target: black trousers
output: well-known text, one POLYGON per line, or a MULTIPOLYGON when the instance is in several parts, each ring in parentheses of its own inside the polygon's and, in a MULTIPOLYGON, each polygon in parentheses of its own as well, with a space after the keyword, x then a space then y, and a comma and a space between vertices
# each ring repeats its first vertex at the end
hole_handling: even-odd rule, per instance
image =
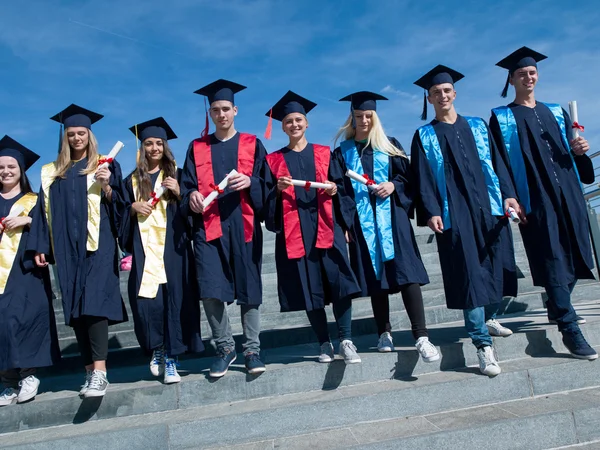
MULTIPOLYGON (((414 283, 402 286, 401 292, 404 304, 411 323, 411 330, 414 338, 417 339, 421 337, 428 337, 423 301, 420 285, 414 283)), ((378 331, 378 335, 391 330, 390 322, 389 301, 389 294, 385 293, 379 293, 370 297, 374 316, 378 331)))
POLYGON ((0 377, 1 381, 5 388, 11 388, 18 389, 18 383, 22 380, 26 378, 31 375, 35 375, 36 372, 36 368, 30 368, 26 369, 11 369, 4 371, 0 371, 0 377))
POLYGON ((94 361, 106 361, 108 352, 108 321, 106 318, 91 316, 84 316, 74 320, 73 328, 75 333, 80 353, 86 366, 93 364, 94 361))

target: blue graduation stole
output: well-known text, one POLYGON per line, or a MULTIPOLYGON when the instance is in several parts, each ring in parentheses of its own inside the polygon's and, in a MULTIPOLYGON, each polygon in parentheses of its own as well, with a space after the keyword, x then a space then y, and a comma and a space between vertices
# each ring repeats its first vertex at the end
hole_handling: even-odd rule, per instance
MULTIPOLYGON (((485 177, 488 194, 490 201, 491 213, 496 216, 504 216, 502 197, 497 176, 494 171, 492 160, 487 127, 482 119, 474 117, 464 117, 471 129, 476 145, 481 166, 485 177)), ((444 225, 444 229, 447 230, 451 228, 451 220, 448 203, 444 166, 444 160, 442 151, 434 129, 430 123, 417 129, 428 161, 432 170, 442 204, 442 218, 444 225)))
MULTIPOLYGON (((515 118, 511 109, 507 105, 492 109, 498 121, 505 146, 507 150, 515 182, 519 200, 525 208, 526 214, 531 213, 531 206, 526 169, 515 118)), ((542 103, 550 109, 559 127, 562 140, 573 161, 573 165, 576 175, 579 181, 579 174, 567 139, 565 120, 561 106, 558 104, 542 103)))
MULTIPOLYGON (((381 279, 382 267, 382 262, 393 260, 395 256, 392 230, 391 207, 391 195, 384 200, 376 196, 376 203, 375 214, 371 206, 369 190, 367 186, 351 179, 352 186, 355 194, 355 200, 360 221, 361 229, 366 241, 377 280, 381 279)), ((360 157, 354 140, 352 139, 341 142, 341 149, 347 168, 359 174, 364 174, 360 157)), ((387 182, 389 178, 389 155, 379 151, 373 151, 373 178, 376 183, 387 182)))

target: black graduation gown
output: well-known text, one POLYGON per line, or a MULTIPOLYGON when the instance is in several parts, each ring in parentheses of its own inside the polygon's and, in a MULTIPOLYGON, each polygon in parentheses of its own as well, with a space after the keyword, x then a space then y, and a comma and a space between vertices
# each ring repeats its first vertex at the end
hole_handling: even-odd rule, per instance
MULTIPOLYGON (((517 284, 512 236, 508 219, 493 216, 484 175, 473 135, 468 123, 461 115, 454 124, 432 121, 444 158, 447 195, 452 225, 450 229, 436 235, 447 305, 451 309, 469 309, 499 302, 503 296, 516 296, 517 284)), ((417 205, 417 224, 423 227, 432 216, 442 216, 442 208, 435 181, 417 130, 414 136, 411 149, 412 165, 418 178, 419 198, 417 205)), ((503 199, 516 197, 510 176, 494 142, 490 137, 491 154, 503 199)))
MULTIPOLYGON (((23 227, 22 235, 17 253, 3 294, 0 294, 0 371, 12 369, 44 367, 52 365, 60 360, 60 356, 54 311, 52 304, 52 292, 48 267, 39 269, 34 263, 34 253, 26 251, 29 234, 29 227, 23 227)), ((24 194, 20 194, 8 201, 0 195, 0 217, 6 217, 12 207, 24 194)), ((29 214, 34 217, 34 209, 29 214)))
POLYGON ((122 197, 122 176, 119 164, 114 160, 110 165, 111 175, 110 184, 113 190, 111 203, 102 194, 100 209, 100 225, 98 251, 90 252, 86 250, 88 211, 86 175, 79 173, 87 166, 87 157, 75 163, 66 171, 65 178, 54 180, 49 190, 53 239, 53 247, 51 251, 49 230, 44 207, 43 192, 41 188, 32 225, 28 249, 37 252, 46 254, 47 260, 56 265, 66 325, 73 326, 73 320, 83 316, 93 316, 107 318, 110 324, 120 323, 128 320, 127 315, 120 291, 117 239, 117 215, 115 206, 122 197))
MULTIPOLYGON (((268 213, 265 222, 267 229, 276 233, 275 257, 278 281, 278 294, 282 312, 293 311, 323 309, 326 304, 351 297, 356 297, 361 293, 348 259, 344 230, 341 225, 343 216, 339 199, 345 195, 343 185, 343 175, 338 164, 332 158, 329 167, 328 179, 341 186, 333 200, 334 243, 331 249, 320 249, 316 247, 317 238, 318 210, 317 190, 294 186, 303 242, 306 255, 300 258, 288 259, 284 230, 282 198, 277 195, 277 181, 274 175, 268 185, 269 195, 267 203, 268 213)), ((292 179, 315 181, 316 177, 313 145, 309 143, 300 153, 284 147, 279 150, 283 155, 292 179)))
MULTIPOLYGON (((189 199, 192 192, 198 189, 193 143, 189 146, 182 176, 181 189, 183 198, 182 207, 193 219, 193 240, 197 278, 201 298, 215 298, 228 303, 237 300, 237 304, 258 305, 262 303, 262 287, 261 270, 263 241, 261 224, 265 199, 265 181, 271 175, 265 160, 266 151, 262 143, 257 139, 251 183, 249 190, 250 203, 254 211, 254 227, 252 242, 245 243, 240 194, 228 188, 217 198, 223 235, 221 238, 207 242, 202 215, 194 213, 189 208, 189 199)), ((236 133, 232 138, 224 142, 220 141, 211 133, 210 138, 214 184, 220 183, 231 170, 238 168, 238 149, 240 133, 236 133)))
MULTIPOLYGON (((195 277, 194 258, 188 235, 189 228, 187 217, 181 213, 178 202, 169 202, 167 206, 167 222, 165 248, 163 256, 167 278, 167 283, 160 286, 156 297, 151 299, 138 296, 143 274, 145 255, 140 234, 137 215, 131 216, 131 204, 136 201, 132 184, 133 173, 124 180, 124 205, 119 205, 121 219, 119 241, 121 248, 132 254, 132 265, 128 282, 128 295, 133 314, 135 334, 141 347, 148 353, 163 344, 169 355, 177 355, 188 351, 199 352, 204 349, 200 331, 200 322, 199 299, 195 277)), ((151 174, 151 183, 153 187, 160 173, 151 174)), ((180 180, 181 170, 177 169, 177 179, 180 180)))
MULTIPOLYGON (((578 279, 593 279, 592 270, 594 266, 589 235, 589 222, 586 205, 571 157, 562 140, 559 126, 549 108, 543 104, 538 102, 534 108, 512 103, 508 105, 514 114, 525 164, 530 196, 531 211, 527 216, 528 224, 519 226, 528 258, 534 284, 538 286, 565 286, 578 279)), ((587 155, 577 156, 573 155, 583 183, 589 184, 594 182, 594 174, 593 163, 587 155)), ((504 157, 508 161, 506 149, 496 116, 492 114, 490 127, 504 157)), ((568 141, 572 140, 572 122, 564 109, 568 141)))
MULTIPOLYGON (((402 285, 413 283, 424 285, 429 283, 429 279, 421 258, 410 220, 412 214, 413 200, 414 178, 409 166, 409 159, 398 156, 389 156, 389 180, 394 184, 395 190, 391 197, 392 228, 394 247, 394 259, 386 262, 382 266, 381 280, 377 280, 370 256, 368 247, 362 231, 360 219, 357 213, 350 218, 348 225, 350 229, 351 241, 349 245, 350 261, 354 272, 359 282, 362 292, 361 296, 368 296, 382 292, 393 294, 399 292, 402 285)), ((371 146, 365 147, 364 143, 356 142, 357 149, 360 155, 364 173, 373 179, 373 150, 371 146)), ((347 197, 354 203, 355 196, 350 178, 344 176, 343 181, 347 197)), ((341 171, 344 175, 347 169, 340 146, 334 152, 335 161, 341 166, 341 171)), ((402 149, 401 144, 392 136, 389 141, 398 148, 402 149)), ((374 212, 376 205, 376 196, 371 194, 371 204, 374 212)))

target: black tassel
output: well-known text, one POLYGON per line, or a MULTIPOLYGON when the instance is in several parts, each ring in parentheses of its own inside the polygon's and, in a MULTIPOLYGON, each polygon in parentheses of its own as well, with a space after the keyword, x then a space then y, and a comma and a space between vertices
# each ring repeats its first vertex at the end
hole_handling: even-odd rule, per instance
POLYGON ((59 132, 58 149, 58 153, 59 155, 62 149, 63 131, 63 127, 62 122, 59 126, 59 132))
POLYGON ((501 95, 504 98, 508 97, 507 96, 509 85, 510 78, 511 76, 510 71, 507 77, 506 83, 502 92, 501 95))
POLYGON ((354 113, 354 109, 352 101, 352 97, 351 99, 351 112, 352 128, 355 129, 356 129, 356 122, 354 113))
POLYGON ((421 120, 427 120, 427 94, 425 90, 424 92, 423 111, 421 116, 421 120))

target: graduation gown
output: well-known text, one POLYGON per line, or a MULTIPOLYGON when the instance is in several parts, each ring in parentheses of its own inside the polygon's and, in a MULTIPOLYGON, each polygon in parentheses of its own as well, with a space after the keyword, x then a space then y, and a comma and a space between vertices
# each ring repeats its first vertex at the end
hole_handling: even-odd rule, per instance
MULTIPOLYGON (((188 351, 199 352, 204 349, 201 338, 199 300, 195 276, 193 252, 189 240, 188 218, 181 213, 179 202, 173 201, 168 203, 166 208, 167 218, 165 244, 163 257, 167 283, 160 285, 156 298, 139 297, 139 293, 146 259, 139 228, 137 215, 131 216, 131 204, 136 201, 132 182, 135 171, 124 180, 124 204, 120 206, 120 237, 119 241, 121 248, 132 254, 132 265, 128 282, 128 295, 133 315, 135 333, 141 347, 147 352, 164 345, 168 355, 177 355, 188 351)), ((151 175, 151 185, 154 187, 160 171, 151 175)), ((177 169, 178 182, 181 176, 181 170, 177 169)))
MULTIPOLYGON (((332 157, 329 166, 328 179, 341 187, 332 199, 333 205, 332 211, 334 228, 333 247, 326 249, 317 248, 318 201, 316 188, 307 190, 303 187, 294 186, 305 256, 292 259, 288 258, 284 229, 282 198, 277 193, 277 180, 274 175, 267 185, 269 192, 267 203, 268 212, 265 222, 267 229, 276 233, 275 254, 279 300, 282 312, 293 311, 323 309, 325 305, 340 299, 356 297, 361 293, 349 263, 344 232, 340 198, 344 196, 343 174, 339 165, 334 162, 332 157)), ((316 181, 316 174, 314 148, 310 142, 300 153, 287 148, 277 150, 282 153, 292 179, 316 181)))
MULTIPOLYGON (((548 107, 538 101, 535 107, 531 108, 513 103, 508 106, 514 115, 525 166, 530 197, 531 211, 527 216, 528 224, 519 226, 528 258, 534 284, 538 286, 566 286, 578 279, 593 279, 592 270, 594 266, 589 235, 589 222, 586 205, 568 148, 563 143, 557 121, 548 107)), ((594 171, 592 161, 587 155, 577 156, 573 155, 582 183, 590 184, 594 182, 594 171)), ((492 114, 490 128, 506 161, 509 161, 505 145, 497 118, 492 114)), ((567 113, 563 109, 568 141, 572 140, 572 123, 567 113)))
MULTIPOLYGON (((3 292, 0 296, 0 371, 23 368, 32 368, 49 366, 59 361, 60 357, 54 311, 52 304, 52 292, 48 268, 38 268, 34 261, 34 253, 26 251, 29 235, 29 227, 22 228, 18 249, 3 292)), ((12 207, 24 194, 22 193, 11 199, 7 200, 0 196, 0 217, 6 217, 12 207)), ((35 216, 34 207, 28 215, 35 216)), ((0 236, 1 243, 3 233, 0 236)))
POLYGON ((117 239, 118 224, 115 206, 122 196, 122 179, 120 166, 116 161, 110 162, 112 195, 112 203, 107 200, 102 192, 100 207, 99 242, 97 251, 88 251, 86 246, 87 242, 88 203, 87 196, 87 176, 80 173, 87 166, 87 157, 73 164, 67 171, 64 178, 55 179, 49 189, 52 226, 53 245, 51 245, 42 187, 38 200, 38 206, 35 210, 28 247, 29 250, 45 254, 48 262, 56 265, 66 325, 73 326, 73 320, 83 316, 94 316, 108 319, 110 324, 120 323, 128 320, 127 315, 120 291, 117 239))
MULTIPOLYGON (((258 305, 262 303, 262 287, 261 270, 263 241, 261 224, 265 199, 265 179, 271 176, 265 160, 266 151, 260 140, 256 139, 251 185, 248 189, 250 204, 254 212, 252 241, 245 242, 240 193, 226 187, 223 194, 219 195, 217 199, 223 236, 207 242, 204 221, 202 215, 193 213, 189 207, 189 201, 191 193, 198 190, 198 182, 194 152, 194 141, 189 146, 181 180, 182 208, 193 218, 193 241, 197 279, 201 298, 215 298, 228 303, 237 300, 237 304, 258 305)), ((240 140, 239 131, 230 139, 223 142, 217 139, 213 134, 209 135, 214 183, 219 184, 231 170, 238 168, 238 148, 240 140)))
MULTIPOLYGON (((511 230, 507 219, 493 216, 485 178, 472 132, 467 121, 460 114, 453 125, 435 120, 431 122, 439 142, 444 159, 444 169, 449 210, 452 224, 451 228, 436 236, 447 306, 451 309, 469 309, 499 302, 503 296, 516 296, 517 290, 516 268, 511 230)), ((417 221, 420 226, 426 225, 430 217, 442 215, 442 207, 435 180, 417 130, 414 136, 411 149, 411 161, 418 180, 419 198, 417 204, 417 221)), ((502 199, 516 198, 511 178, 494 142, 490 139, 490 150, 495 172, 498 178, 502 199)))
MULTIPOLYGON (((389 156, 389 175, 388 180, 394 184, 395 189, 391 196, 391 212, 394 254, 394 259, 383 263, 381 278, 377 279, 370 256, 369 249, 363 233, 359 215, 355 214, 347 218, 351 239, 349 246, 350 262, 361 288, 361 296, 368 296, 382 292, 393 294, 399 292, 402 285, 413 283, 424 285, 429 283, 429 279, 421 258, 410 220, 412 214, 413 202, 414 177, 409 165, 409 159, 398 156, 389 156)), ((364 173, 373 179, 373 150, 370 145, 365 148, 365 143, 356 142, 356 148, 359 153, 364 173)), ((347 199, 354 203, 354 192, 350 178, 344 176, 343 181, 347 199)), ((335 163, 340 165, 342 174, 346 173, 346 164, 339 146, 334 153, 335 163)), ((375 194, 370 194, 371 205, 374 212, 376 207, 376 198, 375 194)), ((402 149, 401 144, 392 136, 389 141, 398 148, 402 149)), ((354 208, 345 208, 345 210, 354 212, 354 208)))

